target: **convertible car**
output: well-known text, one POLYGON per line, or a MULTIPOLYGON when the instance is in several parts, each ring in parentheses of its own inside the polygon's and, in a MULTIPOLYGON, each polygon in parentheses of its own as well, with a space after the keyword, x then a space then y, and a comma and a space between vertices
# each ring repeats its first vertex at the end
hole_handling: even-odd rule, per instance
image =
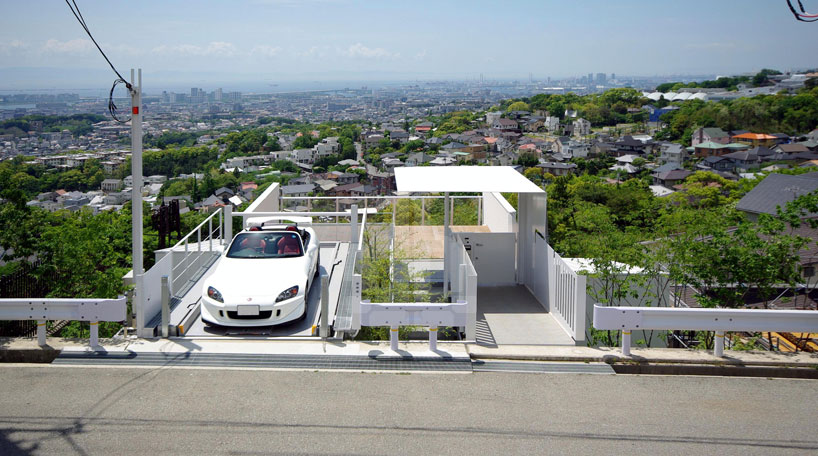
POLYGON ((282 324, 303 318, 306 314, 308 291, 318 273, 319 257, 319 242, 312 228, 303 226, 310 218, 268 219, 261 221, 248 220, 248 228, 237 234, 223 255, 214 272, 203 284, 201 312, 201 318, 207 324, 244 327, 268 326, 282 324))

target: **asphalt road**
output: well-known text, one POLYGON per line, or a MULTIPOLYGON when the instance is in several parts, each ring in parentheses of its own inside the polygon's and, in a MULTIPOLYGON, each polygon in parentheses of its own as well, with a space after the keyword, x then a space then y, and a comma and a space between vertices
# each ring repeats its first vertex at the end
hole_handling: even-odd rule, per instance
POLYGON ((815 413, 818 409, 818 381, 805 380, 607 375, 484 373, 470 374, 365 374, 361 373, 112 368, 0 365, 0 454, 71 454, 88 455, 149 454, 217 454, 240 455, 281 454, 528 454, 735 454, 818 454, 815 413))

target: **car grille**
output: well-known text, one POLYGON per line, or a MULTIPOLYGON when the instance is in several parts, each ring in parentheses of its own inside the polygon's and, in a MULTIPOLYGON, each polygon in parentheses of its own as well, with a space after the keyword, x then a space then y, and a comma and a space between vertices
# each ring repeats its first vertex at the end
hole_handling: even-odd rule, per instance
POLYGON ((269 319, 272 314, 272 310, 267 310, 265 311, 260 311, 258 315, 240 315, 235 311, 227 311, 228 318, 233 319, 241 320, 264 319, 269 319))

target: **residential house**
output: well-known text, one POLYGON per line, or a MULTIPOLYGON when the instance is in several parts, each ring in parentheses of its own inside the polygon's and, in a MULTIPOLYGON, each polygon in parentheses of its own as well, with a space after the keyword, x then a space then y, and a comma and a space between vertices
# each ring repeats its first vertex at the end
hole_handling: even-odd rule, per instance
POLYGON ((313 149, 293 149, 290 156, 292 161, 298 164, 310 164, 314 163, 314 153, 313 149))
POLYGON ((419 152, 408 155, 405 162, 406 166, 418 166, 422 164, 431 162, 433 160, 433 156, 431 156, 423 152, 419 152))
POLYGON ((491 124, 492 128, 505 132, 510 131, 518 131, 519 127, 518 128, 518 124, 515 120, 504 118, 499 118, 491 124))
POLYGON ((113 192, 121 190, 123 187, 123 181, 119 179, 105 179, 101 184, 101 190, 105 192, 113 192))
POLYGON ((760 163, 760 158, 751 150, 745 150, 743 151, 734 152, 723 155, 722 157, 727 159, 733 162, 735 168, 746 170, 752 168, 758 167, 760 163))
POLYGON ((287 185, 281 187, 281 195, 289 197, 306 197, 315 190, 315 184, 300 184, 298 185, 287 185))
POLYGON ((730 143, 730 135, 726 132, 719 128, 715 127, 706 128, 702 127, 694 131, 691 139, 692 147, 702 143, 710 142, 718 144, 726 144, 730 143))
POLYGON ((388 172, 382 171, 371 165, 367 165, 366 169, 367 171, 367 177, 369 178, 370 182, 377 190, 381 194, 388 194, 395 190, 396 186, 394 172, 388 172))
POLYGON ((580 118, 572 122, 573 128, 573 135, 579 137, 586 136, 591 133, 591 124, 587 119, 580 118))
POLYGON ((767 134, 749 133, 732 136, 732 142, 746 144, 752 147, 764 146, 772 148, 772 147, 776 146, 777 137, 767 134))
POLYGON ((555 116, 548 116, 545 120, 544 125, 545 129, 549 132, 554 132, 558 130, 560 126, 560 119, 555 116))
POLYGON ((538 164, 537 167, 542 168, 544 172, 549 173, 555 176, 561 176, 576 173, 577 169, 577 165, 573 163, 565 163, 553 162, 550 161, 538 164))
POLYGON ((775 152, 785 154, 790 154, 809 153, 810 151, 805 145, 798 143, 792 144, 780 144, 774 147, 773 150, 775 152))
POLYGON ((697 167, 701 169, 725 172, 731 171, 735 168, 735 163, 731 160, 723 156, 716 155, 713 155, 705 157, 697 166, 697 167))
MULTIPOLYGON (((791 175, 772 173, 759 183, 737 203, 736 209, 746 212, 753 221, 760 213, 775 215, 778 207, 783 207, 789 202, 802 195, 818 190, 818 172, 797 175, 791 175)), ((818 214, 810 214, 811 217, 818 216, 818 214)))
POLYGON ((729 149, 727 145, 713 142, 702 142, 704 143, 699 143, 693 146, 694 151, 694 155, 698 158, 704 158, 712 156, 719 156, 724 154, 729 153, 729 149))
POLYGON ((683 169, 676 169, 657 173, 653 173, 653 185, 660 185, 666 187, 672 187, 684 181, 693 172, 683 169))
POLYGON ((665 143, 660 146, 660 154, 659 161, 662 163, 672 163, 680 166, 689 158, 686 150, 682 145, 674 143, 665 143))
POLYGON ((394 130, 389 133, 391 141, 397 141, 401 144, 405 144, 409 139, 409 133, 403 130, 394 130))

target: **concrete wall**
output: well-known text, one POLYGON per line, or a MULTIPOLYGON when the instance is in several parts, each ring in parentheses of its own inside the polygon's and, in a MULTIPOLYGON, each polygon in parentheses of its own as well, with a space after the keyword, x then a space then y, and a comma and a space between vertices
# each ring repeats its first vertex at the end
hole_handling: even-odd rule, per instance
POLYGON ((499 192, 483 192, 483 225, 488 227, 492 233, 504 233, 517 231, 516 211, 499 192))
POLYGON ((257 198, 253 202, 246 210, 246 212, 279 212, 279 199, 281 192, 279 183, 273 183, 257 198))

